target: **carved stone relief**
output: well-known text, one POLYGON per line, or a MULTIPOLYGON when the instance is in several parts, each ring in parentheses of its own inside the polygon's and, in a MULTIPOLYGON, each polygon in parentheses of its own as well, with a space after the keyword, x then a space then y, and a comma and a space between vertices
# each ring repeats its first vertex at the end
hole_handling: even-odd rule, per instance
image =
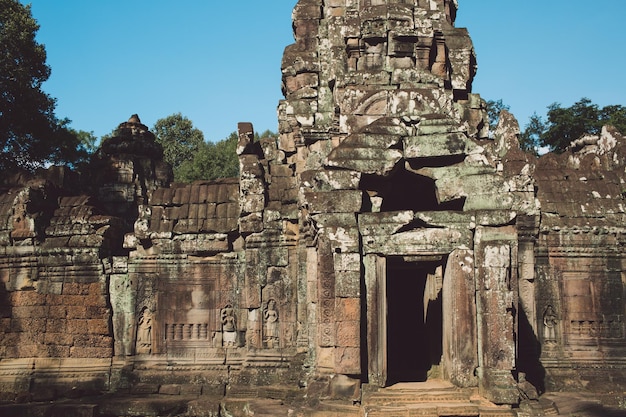
POLYGON ((136 354, 152 354, 152 341, 153 319, 153 314, 151 310, 146 307, 143 307, 138 320, 137 329, 136 354))
POLYGON ((558 319, 555 311, 552 305, 548 305, 545 310, 543 316, 543 332, 544 342, 547 348, 553 346, 557 344, 557 333, 558 319))
POLYGON ((239 345, 238 337, 237 318, 233 307, 229 303, 223 308, 221 309, 220 313, 222 336, 222 347, 238 347, 239 345))
POLYGON ((267 348, 278 348, 280 343, 279 322, 279 314, 277 309, 275 300, 272 299, 267 302, 267 305, 263 312, 264 326, 263 345, 267 348))

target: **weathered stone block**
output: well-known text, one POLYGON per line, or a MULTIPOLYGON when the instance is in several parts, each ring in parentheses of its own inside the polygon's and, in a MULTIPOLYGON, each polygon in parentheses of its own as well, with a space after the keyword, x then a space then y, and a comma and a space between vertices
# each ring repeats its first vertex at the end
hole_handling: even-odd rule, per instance
POLYGON ((273 201, 293 202, 297 201, 298 194, 295 182, 295 178, 291 177, 280 177, 273 180, 269 187, 269 199, 273 201))
MULTIPOLYGON (((48 345, 55 344, 59 345, 72 346, 74 338, 72 334, 65 332, 53 332, 45 331, 43 342, 48 345)), ((67 356, 69 355, 69 350, 67 356)))
POLYGON ((159 385, 157 384, 145 383, 140 383, 136 384, 131 385, 131 394, 141 395, 146 394, 154 394, 158 393, 159 389, 159 385))
POLYGON ((361 363, 360 349, 353 347, 337 347, 335 350, 335 372, 348 375, 355 375, 360 373, 361 363))
POLYGON ((341 170, 337 171, 333 170, 321 170, 319 171, 306 171, 302 173, 301 178, 303 186, 312 188, 316 191, 350 190, 354 190, 357 189, 361 178, 361 173, 356 171, 347 171, 341 170))
POLYGON ((264 226, 263 225, 263 219, 261 213, 252 213, 248 215, 243 217, 238 220, 239 222, 239 229, 241 233, 257 233, 262 231, 264 226))
POLYGON ((321 346, 317 349, 318 359, 318 365, 321 369, 330 370, 334 370, 335 366, 335 347, 327 347, 321 346))
POLYGON ((309 205, 309 209, 312 214, 323 213, 347 213, 360 212, 363 205, 363 192, 354 190, 354 191, 345 190, 347 191, 315 192, 305 193, 305 199, 309 205))
POLYGON ((41 306, 46 304, 46 295, 38 293, 34 291, 16 291, 8 294, 9 301, 11 305, 23 307, 34 306, 41 306))
POLYGON ((423 228, 394 234, 390 236, 380 235, 371 235, 366 237, 363 242, 363 248, 366 253, 382 253, 423 254, 447 254, 459 247, 472 247, 472 236, 471 231, 460 229, 431 229, 423 228))
POLYGON ((361 398, 361 385, 358 379, 348 377, 347 375, 334 375, 330 383, 330 394, 331 398, 341 400, 354 401, 359 398, 361 398))
POLYGON ((47 317, 48 313, 49 307, 45 306, 14 306, 12 310, 12 317, 18 319, 38 318, 47 317))
POLYGON ((346 347, 360 347, 360 321, 337 321, 336 340, 337 346, 346 347))
POLYGON ((292 18, 295 20, 302 19, 307 19, 316 20, 322 18, 321 11, 321 3, 310 1, 306 2, 299 2, 294 9, 292 18))
POLYGON ((442 156, 462 155, 470 152, 470 144, 468 139, 464 133, 448 133, 446 134, 435 134, 416 136, 405 137, 403 140, 404 144, 404 158, 426 158, 442 156))
MULTIPOLYGON (((66 312, 66 315, 62 317, 66 317, 69 319, 84 319, 88 318, 87 309, 87 307, 83 305, 71 305, 69 306, 64 308, 66 312)), ((53 318, 53 315, 49 316, 53 318)))
POLYGON ((336 301, 336 312, 337 320, 342 321, 359 321, 361 317, 361 306, 359 298, 338 298, 336 301))
POLYGON ((361 293, 361 273, 358 271, 336 271, 335 276, 335 295, 338 297, 359 297, 361 293))
MULTIPOLYGON (((244 213, 249 213, 262 212, 265 207, 265 203, 266 203, 264 194, 250 194, 242 198, 241 205, 241 211, 244 213)), ((219 216, 219 210, 218 213, 219 216)))
POLYGON ((87 322, 88 329, 90 334, 99 335, 109 335, 109 323, 108 319, 98 318, 100 319, 89 319, 87 322))
POLYGON ((181 393, 181 386, 177 384, 164 384, 159 387, 158 393, 164 395, 180 395, 181 393))
POLYGON ((334 263, 334 267, 335 271, 357 271, 357 272, 361 270, 361 258, 359 253, 333 253, 334 263))
POLYGON ((70 357, 75 358, 108 358, 112 357, 113 353, 113 348, 103 348, 81 347, 74 346, 70 348, 70 357))

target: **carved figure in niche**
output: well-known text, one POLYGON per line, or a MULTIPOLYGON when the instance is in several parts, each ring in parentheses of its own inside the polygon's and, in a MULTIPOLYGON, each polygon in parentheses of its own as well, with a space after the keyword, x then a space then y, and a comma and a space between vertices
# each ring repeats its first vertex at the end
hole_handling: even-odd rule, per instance
POLYGON ((237 321, 234 310, 233 306, 229 304, 221 310, 222 338, 222 343, 224 347, 238 347, 237 338, 237 321))
POLYGON ((279 331, 278 322, 279 316, 278 312, 276 308, 276 302, 273 300, 269 300, 265 309, 263 313, 264 323, 264 341, 265 347, 270 348, 275 348, 279 346, 279 331))
POLYGON ((556 313, 554 309, 551 305, 548 305, 545 311, 543 316, 544 332, 544 344, 556 344, 557 342, 556 332, 557 324, 557 318, 556 313))
POLYGON ((138 322, 137 332, 136 353, 139 354, 150 354, 152 345, 152 332, 153 318, 151 310, 146 307, 144 307, 141 312, 138 322))
POLYGON ((610 321, 609 326, 610 337, 613 338, 622 338, 623 336, 623 328, 622 324, 621 319, 618 318, 618 319, 610 321))

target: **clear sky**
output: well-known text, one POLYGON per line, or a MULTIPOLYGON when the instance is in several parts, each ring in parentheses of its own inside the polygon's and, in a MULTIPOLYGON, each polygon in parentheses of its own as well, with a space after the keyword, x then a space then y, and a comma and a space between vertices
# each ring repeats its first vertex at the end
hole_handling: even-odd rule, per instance
MULTIPOLYGON (((160 118, 179 112, 193 121, 194 125, 203 131, 207 140, 217 141, 234 132, 239 121, 251 121, 257 131, 277 130, 276 106, 282 97, 280 65, 284 47, 293 42, 290 13, 297 0, 185 0, 177 2, 167 0, 21 0, 32 5, 32 13, 40 25, 38 40, 46 46, 52 76, 44 86, 46 92, 57 99, 57 116, 72 119, 72 128, 94 132, 98 137, 107 134, 136 112, 149 128, 160 118)), ((601 106, 609 104, 626 104, 626 32, 622 23, 626 12, 626 0, 459 0, 459 9, 456 27, 467 27, 474 42, 479 66, 473 90, 486 99, 501 99, 509 105, 523 127, 533 112, 544 115, 548 105, 556 101, 567 107, 585 96, 601 106)))

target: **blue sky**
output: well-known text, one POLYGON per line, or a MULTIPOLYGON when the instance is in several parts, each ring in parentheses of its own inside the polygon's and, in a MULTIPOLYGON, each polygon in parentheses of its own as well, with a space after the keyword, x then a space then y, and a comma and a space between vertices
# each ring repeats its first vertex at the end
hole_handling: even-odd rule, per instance
MULTIPOLYGON (((277 130, 276 106, 282 97, 280 89, 280 64, 284 47, 293 42, 290 13, 297 0, 234 1, 186 0, 178 2, 162 0, 22 0, 32 4, 33 15, 39 22, 38 40, 46 46, 52 76, 44 86, 46 92, 57 99, 57 116, 70 118, 75 129, 93 131, 98 137, 107 134, 136 112, 150 128, 160 118, 179 112, 193 121, 194 125, 203 131, 207 140, 221 140, 235 130, 239 121, 251 121, 257 131, 277 130)), ((509 105, 523 127, 533 112, 543 115, 548 105, 556 101, 567 107, 584 96, 601 105, 626 103, 626 31, 622 25, 626 10, 626 1, 622 0, 460 0, 456 27, 467 27, 474 42, 479 66, 473 90, 486 99, 501 99, 509 105)))

